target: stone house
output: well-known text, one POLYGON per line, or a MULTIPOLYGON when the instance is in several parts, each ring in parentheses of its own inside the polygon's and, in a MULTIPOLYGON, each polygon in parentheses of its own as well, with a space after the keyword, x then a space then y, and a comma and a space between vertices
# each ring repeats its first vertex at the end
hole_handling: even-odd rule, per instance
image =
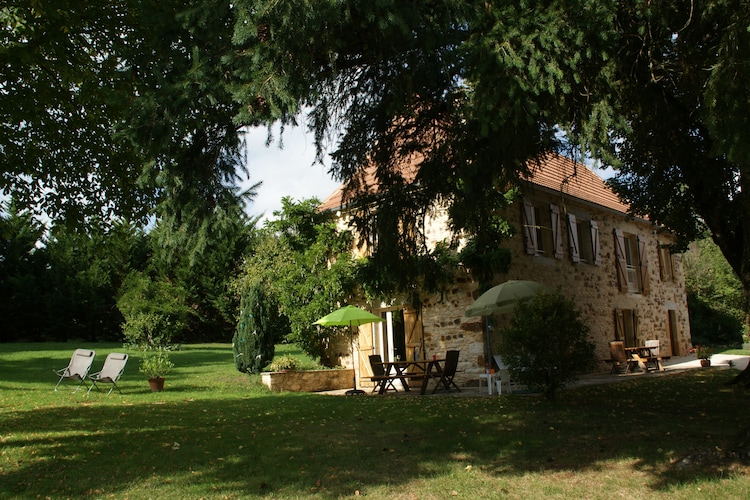
MULTIPOLYGON (((531 279, 551 289, 560 289, 573 299, 589 326, 602 370, 609 369, 604 361, 609 359, 609 340, 623 340, 626 346, 643 345, 645 340, 658 339, 662 356, 686 355, 691 345, 690 329, 681 255, 671 253, 669 245, 674 241, 670 234, 647 220, 628 216, 628 206, 623 204, 598 175, 583 165, 560 155, 553 154, 545 157, 534 170, 528 187, 505 215, 519 235, 502 244, 512 252, 510 271, 496 277, 495 284, 512 279, 531 279)), ((370 304, 367 308, 384 318, 384 322, 360 327, 354 363, 360 385, 367 388, 370 371, 368 355, 379 353, 384 360, 424 358, 434 355, 442 356, 449 349, 460 349, 458 382, 474 386, 487 365, 482 319, 465 317, 464 311, 477 297, 477 283, 466 275, 457 277, 453 286, 441 294, 423 295, 419 311, 408 304, 370 304)), ((444 219, 438 210, 427 226, 428 239, 433 243, 449 238, 444 219)), ((343 221, 345 214, 340 189, 323 202, 320 209, 337 211, 343 221)), ((500 325, 508 318, 494 317, 500 325)))

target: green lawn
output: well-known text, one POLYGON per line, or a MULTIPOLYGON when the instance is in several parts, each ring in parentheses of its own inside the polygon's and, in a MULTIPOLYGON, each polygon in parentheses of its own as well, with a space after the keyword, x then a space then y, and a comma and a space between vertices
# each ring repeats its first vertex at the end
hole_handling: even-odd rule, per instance
POLYGON ((98 351, 94 367, 98 369, 109 351, 123 349, 113 344, 0 344, 0 498, 124 498, 137 499, 310 498, 465 498, 750 498, 747 467, 716 457, 731 448, 739 431, 748 427, 746 390, 722 386, 733 372, 715 367, 677 375, 636 377, 633 381, 563 391, 554 403, 532 396, 475 397, 413 396, 336 397, 314 394, 271 394, 256 378, 235 371, 229 344, 191 345, 172 355, 176 368, 167 379, 164 393, 149 393, 147 381, 137 372, 138 356, 134 351, 121 384, 123 394, 71 393, 71 385, 55 393, 53 369, 65 366, 74 347, 88 347, 98 351), (701 453, 691 466, 681 466, 681 458, 701 453))

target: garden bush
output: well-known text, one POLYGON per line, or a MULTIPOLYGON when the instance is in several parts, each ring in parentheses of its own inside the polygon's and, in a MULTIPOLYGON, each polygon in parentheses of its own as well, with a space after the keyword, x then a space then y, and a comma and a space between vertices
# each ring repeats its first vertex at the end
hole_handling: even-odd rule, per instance
POLYGON ((517 304, 509 326, 501 330, 501 339, 498 352, 516 380, 533 389, 542 391, 549 399, 554 398, 555 391, 564 387, 579 375, 593 371, 596 366, 595 347, 589 338, 589 328, 581 318, 572 300, 566 298, 558 291, 553 292, 542 290, 534 298, 517 304))
POLYGON ((167 348, 181 341, 180 335, 186 327, 188 317, 190 313, 189 308, 184 304, 185 293, 180 287, 164 280, 154 280, 144 273, 134 272, 127 277, 121 288, 121 294, 118 300, 117 305, 125 319, 123 326, 123 332, 127 344, 146 350, 160 348, 167 348))

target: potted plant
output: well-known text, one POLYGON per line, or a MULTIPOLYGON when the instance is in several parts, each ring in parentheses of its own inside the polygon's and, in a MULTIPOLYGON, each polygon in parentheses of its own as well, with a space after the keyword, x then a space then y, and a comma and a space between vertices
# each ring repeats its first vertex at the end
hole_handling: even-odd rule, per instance
POLYGON ((702 367, 707 367, 711 365, 711 361, 712 351, 710 347, 704 346, 697 346, 695 350, 696 356, 700 361, 702 367))
POLYGON ((281 355, 283 356, 275 357, 273 360, 268 366, 269 370, 274 372, 295 371, 298 367, 298 362, 296 358, 290 355, 281 355))
POLYGON ((147 376, 152 392, 159 392, 163 390, 164 382, 164 376, 170 372, 174 365, 169 359, 168 353, 162 349, 146 351, 142 360, 139 366, 139 371, 147 376))

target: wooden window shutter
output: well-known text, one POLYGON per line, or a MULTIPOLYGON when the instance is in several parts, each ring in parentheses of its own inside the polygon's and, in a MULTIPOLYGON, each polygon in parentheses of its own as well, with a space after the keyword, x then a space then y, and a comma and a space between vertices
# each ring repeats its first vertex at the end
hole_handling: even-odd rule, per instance
POLYGON ((563 255, 563 245, 562 226, 560 208, 558 205, 550 204, 550 212, 551 228, 553 244, 553 254, 555 258, 562 259, 563 255))
POLYGON ((624 341, 625 339, 624 313, 624 310, 620 309, 614 309, 615 323, 615 341, 624 341))
POLYGON ((408 307, 403 310, 403 314, 405 330, 405 340, 407 351, 406 355, 408 360, 413 360, 416 353, 421 360, 425 359, 423 335, 423 328, 421 310, 419 310, 408 307))
POLYGON ((671 281, 675 281, 673 257, 668 245, 657 244, 657 253, 659 260, 660 277, 663 282, 671 281))
POLYGON ((625 251, 624 235, 622 230, 616 228, 614 229, 615 251, 615 257, 616 271, 619 290, 624 292, 628 292, 627 271, 627 265, 625 251))
POLYGON ((598 225, 596 221, 591 220, 590 223, 591 240, 592 248, 593 261, 595 265, 601 265, 602 263, 600 249, 599 234, 599 230, 598 225))
POLYGON ((570 253, 572 262, 576 263, 580 262, 580 255, 578 234, 577 227, 577 223, 575 215, 571 213, 567 214, 568 224, 568 231, 570 247, 570 253))
POLYGON ((523 200, 522 214, 523 230, 525 241, 525 249, 527 254, 534 255, 538 252, 536 225, 533 205, 528 198, 524 197, 523 200))
POLYGON ((648 260, 646 239, 639 235, 637 238, 638 248, 639 268, 641 280, 641 291, 644 295, 648 295, 650 291, 648 260))
POLYGON ((640 344, 639 336, 638 319, 637 313, 635 309, 629 311, 632 315, 633 334, 634 340, 634 344, 632 345, 636 346, 640 344))
POLYGON ((663 249, 657 241, 657 253, 659 265, 660 277, 661 281, 667 281, 667 274, 666 263, 664 260, 663 249))

